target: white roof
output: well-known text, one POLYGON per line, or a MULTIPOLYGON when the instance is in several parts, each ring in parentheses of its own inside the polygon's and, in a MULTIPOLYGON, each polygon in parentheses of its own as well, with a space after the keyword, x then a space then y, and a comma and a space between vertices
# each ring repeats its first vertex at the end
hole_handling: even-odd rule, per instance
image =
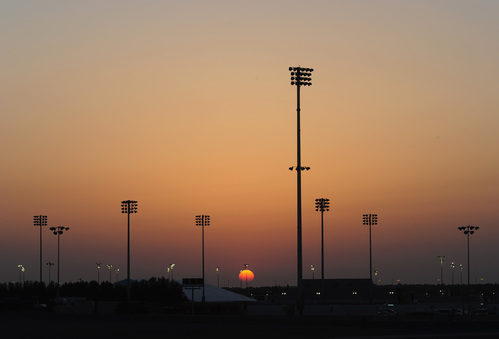
MULTIPOLYGON (((247 302, 256 301, 256 300, 237 293, 213 286, 209 285, 205 285, 205 298, 206 302, 247 302)), ((194 301, 198 302, 202 302, 202 286, 198 289, 194 289, 194 301)), ((189 300, 192 300, 192 293, 191 289, 183 288, 183 292, 189 300)))

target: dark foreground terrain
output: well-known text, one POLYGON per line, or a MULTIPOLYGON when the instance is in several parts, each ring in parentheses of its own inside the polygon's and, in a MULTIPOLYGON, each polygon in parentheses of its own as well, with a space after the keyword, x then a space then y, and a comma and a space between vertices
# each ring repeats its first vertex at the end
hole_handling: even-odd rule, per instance
POLYGON ((339 338, 344 337, 353 338, 357 337, 400 338, 499 338, 499 323, 495 321, 474 320, 468 321, 425 321, 373 320, 360 319, 354 320, 345 319, 341 320, 329 317, 281 317, 232 315, 169 315, 165 314, 113 315, 74 315, 35 311, 2 311, 0 315, 0 339, 15 338, 107 338, 243 338, 339 338))

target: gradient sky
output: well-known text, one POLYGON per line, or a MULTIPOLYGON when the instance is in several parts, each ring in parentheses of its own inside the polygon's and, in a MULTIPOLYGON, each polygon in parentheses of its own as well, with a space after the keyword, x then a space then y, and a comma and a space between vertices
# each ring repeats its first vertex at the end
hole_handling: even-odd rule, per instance
MULTIPOLYGON (((302 162, 312 170, 303 174, 304 276, 310 278, 309 264, 320 266, 320 215, 314 211, 314 198, 325 197, 332 199, 332 210, 325 215, 326 278, 368 278, 368 231, 361 223, 362 212, 379 213, 381 223, 373 230, 374 264, 384 284, 398 279, 406 283, 435 283, 440 273, 438 255, 466 266, 465 237, 456 230, 459 225, 474 224, 482 227, 471 239, 472 280, 498 281, 499 229, 499 1, 53 1, 0 1, 0 281, 18 280, 17 264, 26 265, 26 279, 38 279, 38 231, 32 224, 32 215, 47 214, 50 225, 69 225, 72 229, 62 237, 62 280, 96 279, 95 262, 112 263, 126 273, 126 218, 120 212, 120 200, 139 200, 139 213, 132 216, 132 278, 165 275, 168 263, 176 263, 175 278, 201 276, 201 230, 193 225, 195 214, 211 214, 212 226, 206 230, 206 266, 208 283, 216 284, 215 266, 222 267, 221 283, 235 285, 239 271, 246 263, 255 273, 254 285, 296 284, 296 174, 287 168, 296 163, 296 89, 290 85, 288 66, 314 67, 313 85, 302 90, 302 162)), ((56 237, 44 230, 44 261, 56 261, 56 237)), ((443 281, 451 282, 448 269, 443 281)))

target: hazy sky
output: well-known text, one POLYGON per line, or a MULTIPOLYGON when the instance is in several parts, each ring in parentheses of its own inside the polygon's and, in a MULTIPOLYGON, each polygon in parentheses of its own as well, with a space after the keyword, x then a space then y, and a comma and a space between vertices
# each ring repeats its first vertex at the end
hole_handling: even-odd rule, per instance
MULTIPOLYGON (((132 216, 132 278, 166 275, 166 264, 176 263, 175 278, 201 276, 201 230, 194 225, 194 215, 204 213, 212 216, 212 226, 206 230, 206 266, 208 283, 216 284, 215 266, 222 267, 221 281, 236 284, 237 274, 245 263, 255 272, 255 285, 296 283, 296 174, 287 169, 296 163, 296 89, 290 85, 288 66, 314 67, 313 86, 302 89, 302 162, 312 169, 303 174, 303 201, 304 277, 310 278, 309 265, 320 267, 320 215, 314 211, 314 198, 326 197, 332 200, 332 210, 325 215, 326 278, 366 278, 369 274, 368 230, 360 224, 363 212, 379 213, 380 223, 373 232, 374 264, 384 284, 396 279, 409 283, 435 283, 440 273, 438 255, 446 255, 446 268, 451 261, 466 265, 466 240, 456 227, 472 223, 482 227, 471 239, 472 280, 482 277, 488 282, 499 281, 498 250, 499 227, 499 2, 493 1, 9 1, 0 0, 0 281, 18 280, 17 264, 26 265, 26 279, 38 279, 38 230, 32 224, 32 215, 47 214, 50 225, 68 225, 72 229, 62 236, 62 280, 96 279, 95 262, 111 263, 126 272, 126 217, 120 213, 120 200, 139 200, 139 213, 132 216)), ((56 236, 44 229, 44 261, 56 261, 56 236)), ((443 281, 451 282, 448 268, 443 281)))

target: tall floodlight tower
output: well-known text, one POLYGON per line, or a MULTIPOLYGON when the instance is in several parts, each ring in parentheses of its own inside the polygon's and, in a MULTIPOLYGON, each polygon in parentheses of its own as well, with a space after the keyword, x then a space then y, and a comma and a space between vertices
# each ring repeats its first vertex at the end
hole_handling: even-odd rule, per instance
POLYGON ((125 200, 121 202, 121 213, 127 214, 127 299, 130 300, 130 214, 137 213, 138 207, 138 202, 133 200, 125 200))
POLYGON ((301 144, 300 121, 300 90, 302 86, 312 86, 311 77, 313 70, 312 68, 306 68, 300 66, 296 67, 288 67, 291 75, 291 85, 297 87, 297 163, 295 167, 297 174, 297 284, 298 290, 297 301, 297 305, 299 313, 302 314, 304 305, 302 263, 302 218, 301 195, 301 171, 305 169, 301 164, 301 144))
POLYGON ((210 226, 210 216, 206 215, 200 215, 196 216, 195 221, 196 226, 201 226, 202 228, 202 278, 203 282, 202 295, 202 301, 204 304, 205 300, 205 269, 204 248, 204 227, 206 226, 210 226))
POLYGON ((47 225, 47 216, 45 215, 37 215, 33 217, 33 223, 35 227, 39 227, 39 242, 40 240, 39 249, 40 254, 39 263, 39 272, 40 270, 39 276, 39 280, 41 284, 43 280, 42 267, 43 263, 42 262, 42 228, 47 225))

